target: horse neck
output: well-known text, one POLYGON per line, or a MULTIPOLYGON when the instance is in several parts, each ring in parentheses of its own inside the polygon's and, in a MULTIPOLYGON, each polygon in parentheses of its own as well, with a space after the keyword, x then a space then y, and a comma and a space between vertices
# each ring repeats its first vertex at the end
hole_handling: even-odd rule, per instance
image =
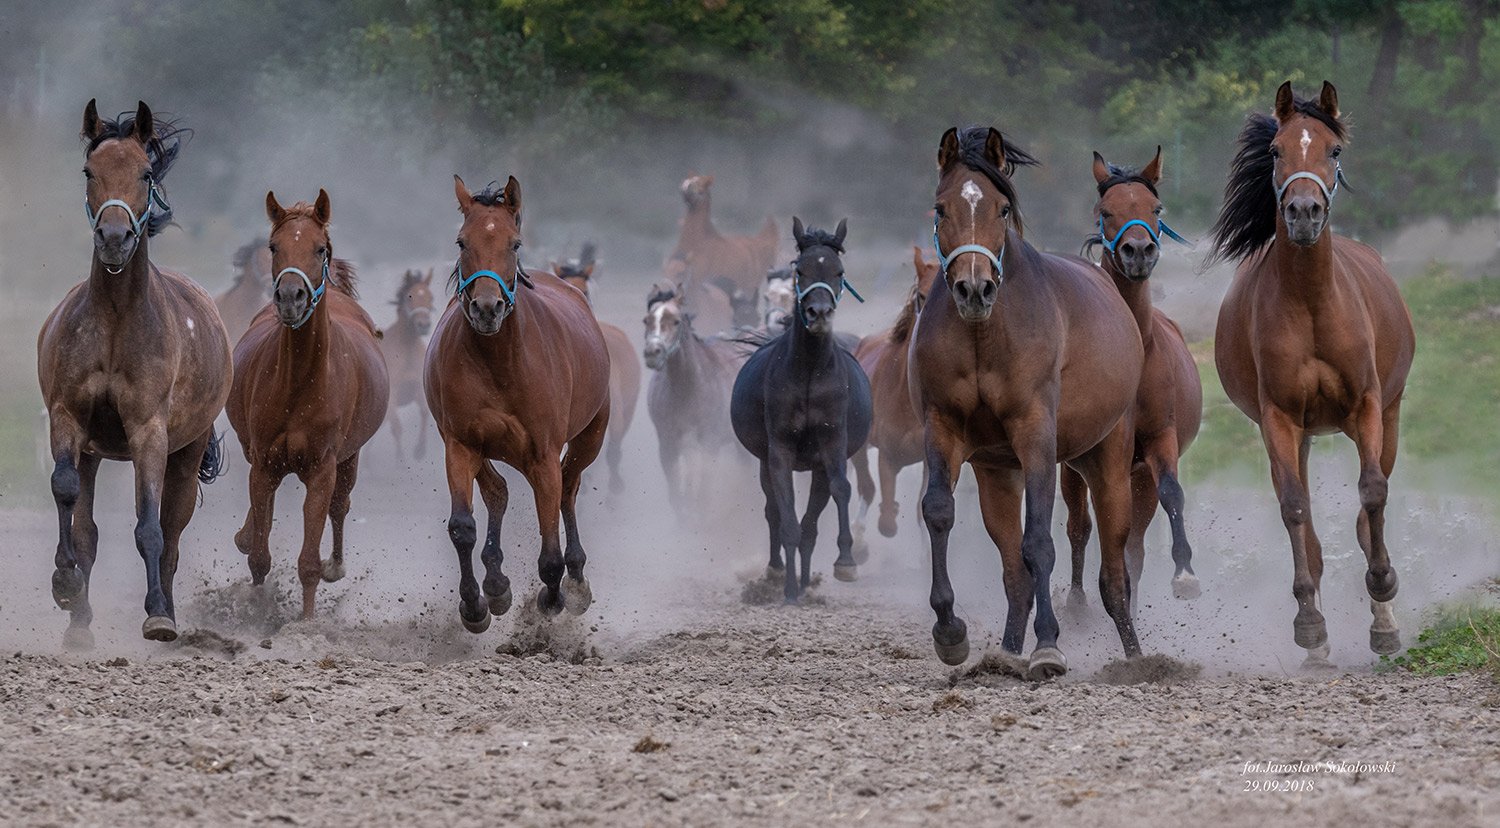
POLYGON ((148 239, 143 237, 139 240, 137 248, 120 273, 109 273, 98 258, 97 251, 93 254, 89 279, 89 293, 118 312, 144 307, 150 304, 155 283, 154 272, 149 260, 148 239))
POLYGON ((325 298, 321 305, 301 328, 295 329, 282 325, 278 335, 278 351, 277 370, 296 387, 306 387, 326 375, 330 371, 327 355, 330 351, 329 344, 332 333, 330 298, 325 298))
POLYGON ((1117 288, 1136 320, 1144 345, 1150 346, 1154 328, 1153 307, 1150 291, 1149 279, 1133 280, 1128 278, 1118 270, 1114 257, 1106 254, 1103 261, 1104 270, 1111 276, 1117 288))
POLYGON ((681 341, 675 352, 668 359, 665 366, 665 371, 674 382, 690 384, 709 371, 710 364, 714 357, 708 346, 690 326, 679 333, 681 341))
POLYGON ((1314 244, 1306 247, 1293 244, 1287 236, 1284 220, 1278 215, 1275 237, 1271 251, 1283 289, 1288 296, 1301 300, 1314 309, 1321 303, 1333 271, 1333 230, 1327 225, 1314 244))
POLYGON ((712 222, 710 208, 710 200, 706 197, 701 205, 689 206, 682 225, 682 235, 685 240, 694 240, 719 237, 719 234, 712 222))
POLYGON ((832 331, 823 335, 814 334, 806 327, 800 311, 794 305, 793 316, 793 326, 788 334, 792 352, 799 357, 789 360, 790 371, 796 376, 810 375, 823 373, 827 364, 836 353, 837 346, 832 331))
POLYGON ((396 321, 386 328, 383 337, 393 342, 405 342, 419 339, 416 329, 409 316, 398 307, 396 321))

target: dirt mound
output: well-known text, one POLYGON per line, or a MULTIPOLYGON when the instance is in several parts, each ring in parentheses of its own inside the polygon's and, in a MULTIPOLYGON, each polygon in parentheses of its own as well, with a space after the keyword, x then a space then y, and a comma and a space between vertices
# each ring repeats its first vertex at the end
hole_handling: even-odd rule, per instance
POLYGON ((1135 658, 1112 661, 1104 666, 1094 678, 1101 683, 1117 685, 1128 685, 1148 683, 1169 685, 1192 681, 1198 678, 1202 672, 1202 666, 1194 662, 1183 661, 1160 654, 1151 654, 1135 658))

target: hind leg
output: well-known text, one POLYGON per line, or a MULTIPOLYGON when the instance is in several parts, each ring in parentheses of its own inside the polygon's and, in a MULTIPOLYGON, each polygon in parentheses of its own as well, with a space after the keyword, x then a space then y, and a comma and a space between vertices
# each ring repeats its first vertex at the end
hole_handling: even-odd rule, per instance
POLYGON ((1154 476, 1157 499, 1168 518, 1172 536, 1172 554, 1174 569, 1172 583, 1174 598, 1188 600, 1199 597, 1201 590, 1198 579, 1191 566, 1192 550, 1186 535, 1184 517, 1184 494, 1178 478, 1179 445, 1175 427, 1166 430, 1160 437, 1149 442, 1145 448, 1146 461, 1154 476))
POLYGON ((1060 472, 1062 497, 1067 511, 1067 534, 1071 549, 1071 581, 1066 606, 1075 613, 1088 606, 1082 580, 1085 567, 1087 545, 1093 528, 1088 509, 1088 490, 1086 481, 1080 473, 1064 465, 1060 472))
POLYGON ((1131 474, 1133 447, 1132 432, 1128 422, 1122 421, 1108 437, 1081 459, 1080 470, 1084 472, 1092 496, 1095 515, 1098 522, 1101 554, 1100 589, 1105 608, 1115 624, 1126 657, 1140 656, 1141 651, 1130 610, 1132 588, 1126 566, 1126 547, 1131 532, 1132 510, 1132 491, 1131 474))
MULTIPOLYGON (((810 564, 818 533, 818 520, 828 504, 831 494, 829 475, 822 469, 816 469, 812 471, 806 508, 800 523, 800 535, 798 551, 801 569, 799 581, 799 593, 809 588, 811 581, 811 569, 810 564)), ((840 574, 840 562, 836 562, 834 570, 838 580, 853 580, 852 573, 848 578, 840 574)), ((855 569, 852 558, 848 562, 849 570, 855 569)))
POLYGON ((344 556, 344 523, 351 506, 351 494, 357 480, 360 454, 356 453, 338 464, 329 510, 332 535, 332 545, 331 558, 323 560, 321 564, 323 581, 335 582, 343 578, 345 573, 344 556))
POLYGON ((391 394, 386 419, 395 447, 395 454, 398 461, 406 458, 402 444, 402 427, 400 422, 399 409, 396 394, 391 394))
POLYGON ((414 456, 417 460, 425 459, 429 427, 430 415, 427 405, 425 394, 419 390, 415 397, 418 413, 417 437, 414 456))
POLYGON ((1022 538, 1021 517, 1023 478, 1018 470, 983 466, 973 466, 979 489, 979 499, 984 526, 1001 557, 1003 581, 1007 599, 1007 615, 1001 647, 1011 655, 1020 656, 1024 646, 1026 623, 1029 617, 1033 599, 1033 582, 1023 563, 1021 553, 1022 538))
POLYGON ((479 488, 487 513, 487 528, 485 544, 481 553, 481 559, 486 573, 482 586, 491 614, 497 616, 504 615, 512 605, 512 592, 510 579, 501 572, 504 557, 500 542, 503 518, 508 507, 509 494, 507 481, 487 459, 481 464, 478 479, 479 488))
POLYGON ((894 454, 883 449, 878 453, 877 470, 879 476, 880 504, 878 528, 883 537, 894 538, 898 528, 899 504, 896 498, 896 482, 901 465, 894 454))
POLYGON ((839 532, 837 541, 839 553, 834 565, 835 578, 842 581, 854 581, 857 577, 857 564, 850 522, 850 504, 853 494, 846 470, 846 463, 840 456, 830 460, 827 474, 829 489, 838 514, 839 532))
POLYGON ((1131 522, 1125 545, 1125 557, 1127 576, 1130 587, 1130 611, 1133 617, 1137 613, 1141 580, 1145 558, 1145 537, 1158 505, 1156 487, 1150 470, 1143 465, 1137 465, 1130 472, 1130 483, 1131 522))
POLYGON ((96 475, 101 462, 97 456, 81 454, 78 461, 79 493, 73 512, 72 536, 75 558, 83 580, 83 587, 70 613, 70 624, 64 635, 64 645, 70 649, 91 649, 95 640, 90 627, 93 616, 89 595, 91 572, 97 556, 98 530, 93 515, 96 475))
POLYGON ((875 481, 871 475, 869 461, 870 446, 867 442, 849 460, 848 465, 853 465, 856 481, 856 488, 860 501, 858 513, 852 525, 854 542, 858 548, 856 563, 862 563, 868 560, 868 545, 865 539, 868 512, 876 495, 875 481))
POLYGON ((1366 586, 1370 597, 1373 620, 1370 629, 1370 649, 1378 654, 1390 655, 1400 651, 1400 634, 1393 612, 1393 601, 1399 585, 1384 542, 1384 510, 1387 498, 1389 476, 1393 471, 1397 452, 1400 402, 1399 398, 1380 414, 1378 424, 1369 410, 1375 401, 1368 401, 1357 417, 1357 431, 1353 435, 1359 448, 1362 468, 1359 483, 1361 507, 1357 523, 1357 537, 1367 559, 1366 586))
POLYGON ((568 574, 564 603, 572 614, 579 615, 586 611, 592 602, 591 588, 584 574, 587 556, 582 544, 576 514, 576 503, 584 471, 598 456, 608 434, 609 409, 606 405, 584 430, 570 442, 562 466, 562 491, 561 510, 567 541, 564 563, 568 574))
POLYGON ((202 438, 170 455, 164 480, 162 507, 163 554, 161 561, 161 580, 169 614, 175 619, 174 581, 179 562, 181 536, 194 514, 199 494, 198 474, 204 453, 214 436, 210 430, 202 438))

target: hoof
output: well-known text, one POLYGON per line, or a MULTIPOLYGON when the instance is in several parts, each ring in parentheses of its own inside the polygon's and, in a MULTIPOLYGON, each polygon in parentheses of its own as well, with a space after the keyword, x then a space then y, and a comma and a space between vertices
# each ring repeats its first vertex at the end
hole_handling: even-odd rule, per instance
POLYGON ((593 599, 590 585, 586 578, 573 579, 565 576, 560 586, 561 596, 565 607, 572 615, 577 616, 581 615, 587 611, 591 604, 593 599))
POLYGON ((862 536, 854 542, 851 551, 851 556, 856 565, 862 565, 869 562, 870 556, 870 551, 868 542, 862 536))
POLYGON ((1329 672, 1337 669, 1329 658, 1330 649, 1326 644, 1318 647, 1309 648, 1306 656, 1301 665, 1302 670, 1310 672, 1329 672))
POLYGON ((1034 681, 1045 681, 1061 676, 1067 672, 1066 658, 1060 650, 1050 647, 1042 647, 1034 650, 1029 661, 1027 671, 1027 679, 1034 681))
POLYGON ((557 616, 564 608, 561 591, 557 590, 549 602, 549 596, 550 589, 544 584, 538 591, 535 600, 535 604, 544 617, 549 618, 557 616))
POLYGON ((331 559, 326 559, 321 562, 322 570, 322 580, 330 583, 339 581, 344 577, 345 573, 344 562, 331 559))
POLYGON ((142 627, 143 638, 154 641, 167 642, 174 641, 178 635, 174 620, 164 616, 151 616, 144 621, 142 627))
POLYGON ((1401 650, 1401 643, 1399 629, 1379 630, 1372 628, 1370 632, 1370 649, 1375 653, 1381 655, 1394 655, 1401 650))
POLYGON ((785 571, 784 567, 776 567, 768 565, 765 571, 764 579, 768 581, 775 582, 783 581, 785 577, 785 571))
POLYGON ((1196 575, 1189 573, 1183 573, 1174 577, 1172 581, 1173 597, 1179 600, 1192 600, 1200 597, 1201 593, 1200 583, 1196 575))
POLYGON ((1294 640, 1296 644, 1304 649, 1311 650, 1327 646, 1328 641, 1326 624, 1321 614, 1314 611, 1305 616, 1300 612, 1294 622, 1294 640))
POLYGON ((858 578, 858 568, 857 564, 842 565, 836 562, 833 567, 833 573, 836 580, 844 582, 855 582, 858 578))
POLYGON ((93 649, 95 645, 95 636, 88 627, 76 626, 70 626, 65 631, 63 638, 63 645, 65 649, 72 651, 84 651, 93 649))
POLYGON ((967 659, 970 651, 967 635, 966 625, 959 619, 955 618, 951 629, 945 629, 935 624, 933 630, 934 647, 939 658, 945 665, 956 666, 963 664, 967 659))
POLYGON ((1075 613, 1088 610, 1088 602, 1084 588, 1081 586, 1075 585, 1069 587, 1066 599, 1065 607, 1069 610, 1075 613))
POLYGON ((84 579, 80 570, 75 567, 56 569, 52 577, 52 592, 54 600, 58 607, 64 610, 72 610, 82 596, 84 588, 84 579))
POLYGON ((882 514, 878 520, 878 530, 883 537, 892 538, 896 536, 897 532, 897 522, 895 514, 889 516, 882 514))
POLYGON ((460 611, 460 615, 462 623, 465 629, 471 633, 476 634, 484 633, 490 626, 492 616, 487 611, 476 621, 472 621, 460 611))
POLYGON ((490 613, 495 616, 502 616, 506 614, 511 607, 513 598, 511 589, 508 585, 503 593, 497 596, 487 596, 488 605, 490 613))

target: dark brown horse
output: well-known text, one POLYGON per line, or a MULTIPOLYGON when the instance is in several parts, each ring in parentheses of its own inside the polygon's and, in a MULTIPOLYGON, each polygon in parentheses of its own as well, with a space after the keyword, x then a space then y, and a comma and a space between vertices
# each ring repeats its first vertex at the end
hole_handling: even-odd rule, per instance
MULTIPOLYGON (((1197 435, 1202 420, 1202 387, 1195 362, 1176 323, 1153 307, 1148 281, 1160 257, 1160 235, 1171 233, 1160 217, 1163 209, 1157 190, 1163 172, 1160 147, 1152 161, 1139 171, 1113 166, 1095 152, 1093 173, 1100 196, 1094 211, 1099 233, 1088 241, 1103 248, 1101 264, 1132 311, 1141 334, 1145 358, 1133 414, 1132 525, 1125 552, 1133 602, 1137 599, 1145 552, 1145 534, 1160 504, 1167 514, 1172 530, 1173 592, 1178 599, 1197 598, 1201 589, 1191 566, 1192 551, 1186 535, 1183 516, 1184 496, 1178 477, 1178 460, 1197 435)), ((1062 494, 1068 510, 1068 535, 1072 549, 1072 584, 1067 602, 1074 607, 1085 603, 1082 579, 1085 550, 1092 527, 1088 515, 1086 482, 1079 473, 1065 466, 1061 472, 1062 494)))
POLYGON ((72 288, 43 324, 38 341, 38 377, 50 421, 51 486, 58 512, 60 536, 52 581, 53 600, 72 617, 64 642, 73 647, 91 647, 89 581, 99 542, 93 512, 96 474, 103 459, 133 462, 135 475, 135 539, 146 573, 144 638, 165 641, 176 639, 173 582, 178 563, 180 535, 194 514, 199 481, 210 482, 219 472, 219 450, 212 426, 228 395, 231 369, 228 341, 209 294, 185 276, 158 268, 149 261, 148 243, 172 218, 159 184, 177 157, 179 129, 156 119, 143 101, 133 116, 102 120, 92 99, 85 108, 82 137, 87 143, 84 177, 94 248, 89 278, 72 288))
POLYGON ((397 310, 397 319, 382 331, 380 342, 390 380, 389 405, 386 420, 395 443, 398 459, 403 453, 399 408, 415 403, 419 413, 414 457, 419 459, 425 456, 428 420, 425 396, 422 391, 422 374, 426 348, 425 338, 431 330, 434 302, 431 286, 434 271, 430 268, 425 275, 419 270, 406 270, 393 302, 397 310))
POLYGON ((286 475, 296 475, 307 488, 303 506, 303 540, 296 568, 302 588, 302 618, 312 618, 319 580, 338 581, 344 574, 343 530, 357 476, 360 448, 377 432, 388 406, 389 382, 374 323, 356 301, 355 273, 349 263, 335 257, 328 231, 332 205, 322 189, 313 205, 301 202, 284 209, 268 191, 265 210, 271 225, 269 240, 274 272, 273 301, 255 319, 234 350, 234 381, 227 412, 249 464, 249 507, 243 527, 235 535, 236 546, 246 555, 254 584, 262 585, 271 567, 269 542, 276 492, 286 475), (332 557, 318 558, 325 521, 332 524, 332 557))
MULTIPOLYGON (((611 476, 611 490, 618 491, 623 488, 624 480, 620 473, 623 442, 635 415, 641 390, 642 368, 631 339, 620 327, 598 320, 610 357, 610 389, 611 411, 605 453, 611 476)), ((584 243, 579 260, 560 264, 553 261, 553 272, 582 293, 592 309, 593 305, 588 286, 595 273, 597 262, 593 243, 584 243)))
POLYGON ((947 664, 961 664, 969 654, 966 626, 956 615, 947 561, 949 535, 955 519, 953 490, 962 464, 968 461, 976 473, 985 528, 1000 551, 1008 603, 1003 649, 1019 657, 1031 608, 1035 601, 1037 645, 1026 668, 1032 677, 1051 677, 1066 671, 1049 589, 1055 554, 1050 531, 1060 460, 1083 472, 1095 499, 1102 545, 1101 591, 1128 657, 1141 652, 1130 615, 1124 547, 1129 528, 1130 413, 1139 382, 1143 357, 1136 322, 1118 292, 1098 267, 1079 259, 1041 253, 1024 241, 1017 196, 1009 175, 1019 165, 1036 163, 993 129, 948 130, 940 141, 935 240, 942 278, 935 282, 910 345, 914 403, 924 422, 928 486, 921 508, 931 536, 933 633, 938 656, 947 664), (1025 491, 1025 526, 1020 519, 1025 491))
POLYGON ((913 261, 915 280, 892 327, 861 339, 854 353, 871 381, 874 421, 866 447, 856 456, 854 462, 862 505, 860 514, 861 522, 876 494, 875 480, 871 477, 868 460, 868 448, 876 448, 881 498, 878 529, 887 538, 896 535, 899 507, 895 495, 895 480, 901 469, 922 462, 924 455, 923 424, 912 407, 909 370, 909 342, 919 316, 938 274, 937 263, 925 261, 920 248, 913 247, 913 261))
POLYGON ((502 573, 501 524, 509 500, 508 485, 490 461, 495 458, 521 471, 534 492, 541 538, 539 608, 550 616, 566 606, 574 614, 585 612, 593 597, 583 571, 587 560, 576 521, 576 501, 584 471, 595 460, 604 442, 610 414, 608 348, 585 298, 553 274, 523 271, 520 264, 521 192, 514 176, 499 193, 490 188, 473 195, 455 174, 455 194, 464 220, 458 236, 459 257, 449 284, 455 291, 429 342, 424 378, 428 402, 444 441, 446 469, 452 505, 448 528, 460 562, 459 615, 470 632, 484 632, 494 615, 504 614, 512 604, 511 580, 502 573), (472 494, 476 480, 488 513, 487 533, 481 557, 484 567, 483 600, 471 565, 476 536, 472 494), (568 534, 566 555, 561 548, 558 533, 559 510, 568 534))
POLYGON ((1309 664, 1325 663, 1329 649, 1319 590, 1323 566, 1321 547, 1312 525, 1308 457, 1313 435, 1342 432, 1355 443, 1360 461, 1358 539, 1368 561, 1365 581, 1374 618, 1370 631, 1370 648, 1385 655, 1401 649, 1392 605, 1398 586, 1385 543, 1384 510, 1397 451, 1401 398, 1414 355, 1415 339, 1408 309, 1376 250, 1331 231, 1328 218, 1341 180, 1340 156, 1347 136, 1333 85, 1325 81, 1317 102, 1295 98, 1289 81, 1278 89, 1274 117, 1253 114, 1244 129, 1226 190, 1225 203, 1214 227, 1215 257, 1241 260, 1236 276, 1220 308, 1215 343, 1215 362, 1225 390, 1232 401, 1259 426, 1270 460, 1271 474, 1292 548, 1295 643, 1307 650, 1309 664))
POLYGON ((670 260, 679 260, 686 265, 690 282, 719 286, 728 296, 734 307, 734 325, 758 324, 757 309, 763 279, 776 257, 778 234, 774 220, 768 217, 757 236, 724 236, 716 229, 711 217, 711 190, 713 176, 691 176, 680 185, 687 211, 680 224, 679 240, 670 260))
POLYGON ((239 248, 234 255, 235 280, 231 286, 213 299, 231 342, 235 344, 248 328, 252 319, 268 304, 271 279, 271 255, 265 238, 259 238, 239 248))

